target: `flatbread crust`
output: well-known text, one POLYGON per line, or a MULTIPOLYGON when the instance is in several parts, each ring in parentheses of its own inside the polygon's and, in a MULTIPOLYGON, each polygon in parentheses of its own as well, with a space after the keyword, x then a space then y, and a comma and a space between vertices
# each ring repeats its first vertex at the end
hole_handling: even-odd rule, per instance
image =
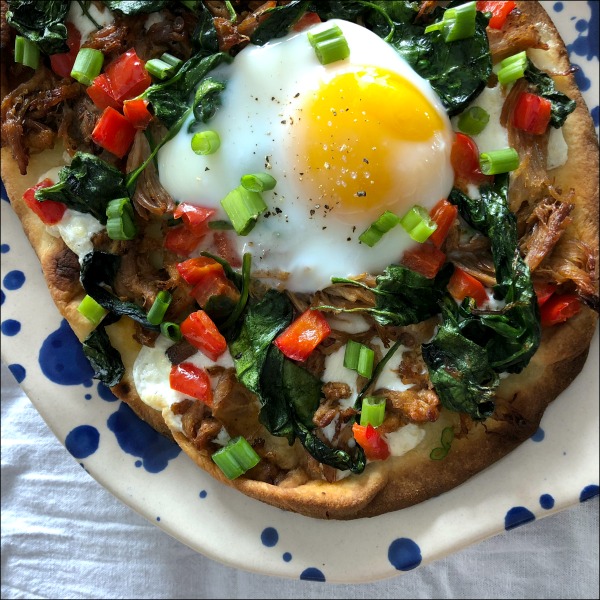
MULTIPOLYGON (((156 430, 174 439, 197 464, 215 478, 251 497, 283 509, 322 519, 353 519, 373 516, 407 507, 452 489, 503 457, 534 433, 548 404, 564 390, 582 369, 596 325, 597 314, 585 306, 580 313, 563 324, 543 330, 542 344, 524 372, 503 379, 497 395, 496 412, 492 417, 470 429, 467 435, 454 440, 450 451, 443 461, 429 459, 430 450, 439 444, 441 430, 450 423, 458 427, 459 415, 445 411, 436 423, 427 424, 425 440, 405 455, 369 464, 363 473, 332 483, 322 480, 293 485, 293 478, 283 487, 241 477, 232 481, 225 478, 206 451, 200 452, 180 431, 170 431, 161 414, 144 403, 136 391, 132 375, 133 363, 141 346, 133 338, 133 323, 125 318, 107 328, 112 343, 121 353, 126 369, 122 382, 113 388, 113 392, 156 430)), ((592 248, 598 248, 598 144, 590 114, 570 72, 567 51, 553 23, 538 2, 518 2, 518 6, 529 21, 543 27, 549 46, 549 57, 556 68, 555 82, 558 88, 576 101, 577 107, 564 124, 563 131, 569 150, 567 163, 551 172, 555 183, 564 190, 575 189, 573 219, 565 235, 585 242, 592 248)), ((62 162, 58 150, 31 157, 27 176, 21 176, 8 148, 2 148, 1 173, 9 198, 38 257, 53 300, 80 340, 87 336, 92 326, 75 310, 85 294, 80 285, 77 259, 60 238, 50 235, 41 221, 27 207, 21 198, 25 190, 35 184, 48 169, 62 162)))

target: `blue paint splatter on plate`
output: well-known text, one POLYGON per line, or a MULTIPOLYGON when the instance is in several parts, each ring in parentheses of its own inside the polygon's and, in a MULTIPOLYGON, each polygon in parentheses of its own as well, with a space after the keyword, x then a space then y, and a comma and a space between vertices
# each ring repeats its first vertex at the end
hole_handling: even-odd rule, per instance
POLYGON ((63 319, 58 330, 51 333, 44 341, 40 350, 38 360, 43 373, 52 382, 63 385, 77 385, 84 384, 88 387, 92 385, 92 379, 94 372, 89 362, 85 356, 80 342, 71 329, 66 320, 63 319))
POLYGON ((118 410, 110 416, 107 423, 108 427, 115 435, 121 449, 134 456, 141 458, 141 463, 148 473, 158 473, 167 467, 169 461, 177 457, 182 452, 178 445, 157 432, 137 416, 126 403, 121 403, 118 410))
POLYGON ((282 557, 285 562, 289 562, 292 560, 292 556, 291 553, 287 552, 285 552, 282 556, 282 557))
POLYGON ((581 491, 579 499, 581 503, 582 502, 586 501, 596 496, 598 496, 599 492, 599 485, 588 485, 581 491))
POLYGON ((207 492, 206 490, 202 490, 201 492, 200 490, 199 496, 202 500, 203 499, 207 497, 207 492))
POLYGON ((4 287, 8 290, 17 290, 21 288, 25 282, 26 277, 23 271, 17 270, 12 270, 5 275, 3 282, 4 287))
POLYGON ((388 559, 393 566, 398 570, 403 571, 409 571, 419 566, 422 560, 420 547, 411 538, 398 538, 391 543, 388 550, 388 559))
POLYGON ((261 536, 261 540, 263 544, 268 547, 273 547, 277 544, 279 539, 279 535, 276 529, 272 527, 267 527, 262 531, 261 536))
POLYGON ((18 383, 21 383, 25 379, 26 375, 26 368, 19 364, 16 363, 8 365, 8 367, 18 383))
POLYGON ((66 437, 65 444, 68 451, 76 458, 80 459, 88 457, 98 449, 100 435, 97 429, 90 425, 82 425, 74 428, 66 437))
POLYGON ((540 504, 540 506, 544 509, 549 510, 553 508, 555 504, 555 501, 552 495, 548 494, 545 494, 541 495, 539 500, 540 504))
POLYGON ((21 329, 21 324, 19 321, 12 319, 7 319, 1 323, 0 328, 3 334, 10 337, 17 335, 21 329))
POLYGON ((535 520, 535 515, 528 509, 522 506, 517 506, 512 508, 506 513, 505 520, 505 528, 507 531, 523 525, 527 523, 535 520))
POLYGON ((322 571, 314 567, 309 567, 303 571, 300 575, 300 579, 303 580, 319 582, 325 582, 326 579, 322 571))
POLYGON ((113 393, 109 387, 104 384, 101 381, 98 385, 98 393, 102 400, 109 402, 114 402, 118 400, 118 399, 113 393))
POLYGON ((540 442, 544 439, 545 435, 544 431, 541 427, 537 429, 537 430, 531 437, 530 439, 535 442, 540 442))

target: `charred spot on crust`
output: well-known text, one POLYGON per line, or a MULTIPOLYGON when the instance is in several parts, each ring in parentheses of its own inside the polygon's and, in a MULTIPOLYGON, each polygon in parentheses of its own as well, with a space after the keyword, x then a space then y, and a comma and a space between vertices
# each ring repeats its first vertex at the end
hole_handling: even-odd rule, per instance
POLYGON ((49 266, 50 271, 49 276, 54 286, 62 291, 67 292, 73 290, 74 285, 79 285, 80 269, 79 261, 77 255, 66 246, 53 257, 49 266))
POLYGON ((128 396, 131 390, 131 387, 129 383, 125 382, 121 382, 112 388, 113 393, 118 397, 128 396))

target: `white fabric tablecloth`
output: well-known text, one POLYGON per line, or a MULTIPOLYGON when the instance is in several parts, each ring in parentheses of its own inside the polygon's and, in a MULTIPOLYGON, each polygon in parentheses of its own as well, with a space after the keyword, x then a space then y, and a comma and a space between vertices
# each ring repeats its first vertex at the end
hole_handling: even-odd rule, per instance
POLYGON ((387 580, 359 585, 336 585, 257 575, 222 565, 187 548, 120 502, 85 472, 53 435, 2 363, 2 555, 1 598, 415 598, 599 598, 599 497, 490 539, 441 560, 387 580))

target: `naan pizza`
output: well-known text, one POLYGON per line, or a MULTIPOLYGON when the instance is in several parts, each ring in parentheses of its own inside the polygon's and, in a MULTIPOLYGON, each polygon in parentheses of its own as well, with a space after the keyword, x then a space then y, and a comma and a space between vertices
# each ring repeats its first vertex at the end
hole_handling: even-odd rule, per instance
POLYGON ((205 472, 249 496, 289 511, 323 519, 356 519, 401 509, 448 491, 506 455, 534 433, 547 406, 578 375, 586 359, 598 312, 598 143, 591 117, 577 87, 563 41, 539 2, 225 1, 2 2, 2 181, 41 264, 52 298, 76 334, 99 379, 156 430, 173 439, 205 472))

